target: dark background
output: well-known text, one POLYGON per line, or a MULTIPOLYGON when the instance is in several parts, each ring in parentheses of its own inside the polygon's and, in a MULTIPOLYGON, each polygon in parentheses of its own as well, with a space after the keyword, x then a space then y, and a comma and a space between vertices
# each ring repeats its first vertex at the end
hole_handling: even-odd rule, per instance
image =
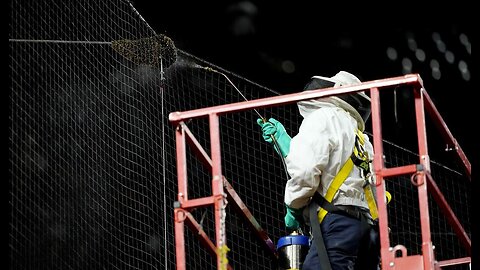
MULTIPOLYGON (((473 102, 474 98, 472 78, 471 44, 473 37, 471 6, 459 2, 420 7, 415 3, 405 2, 391 2, 387 5, 370 5, 339 2, 311 1, 307 3, 287 1, 220 1, 216 2, 194 1, 157 1, 135 0, 133 5, 156 32, 169 36, 177 47, 207 61, 281 93, 289 93, 301 90, 312 75, 332 76, 340 70, 346 70, 356 75, 363 81, 387 78, 413 73, 419 73, 429 94, 450 130, 472 163, 477 157, 478 150, 471 115, 478 115, 473 102), (441 75, 434 72, 437 65, 441 75)), ((407 140, 402 128, 412 125, 412 111, 408 107, 411 102, 410 92, 400 91, 395 105, 393 96, 387 97, 386 103, 382 101, 382 113, 389 114, 383 124, 385 132, 391 131, 392 139, 398 138, 408 144, 416 143, 414 138, 407 140), (394 106, 397 111, 397 117, 392 116, 394 106)))
MULTIPOLYGON (((463 78, 458 68, 461 59, 466 62, 471 77, 472 72, 471 49, 460 42, 459 35, 464 32, 471 42, 473 31, 472 17, 466 11, 473 7, 451 8, 451 2, 440 13, 436 10, 420 11, 415 4, 407 11, 404 3, 387 2, 386 13, 364 12, 364 8, 352 7, 349 3, 339 2, 336 6, 317 1, 313 4, 300 4, 300 2, 220 1, 214 4, 198 1, 177 1, 131 0, 134 6, 156 32, 165 34, 173 39, 177 47, 253 81, 282 93, 299 91, 312 75, 332 76, 340 70, 350 71, 364 81, 411 73, 420 73, 427 89, 452 132, 472 162, 478 152, 476 138, 476 117, 478 113, 474 104, 472 77, 463 78), (452 63, 446 61, 445 54, 438 50, 432 37, 433 33, 438 33, 445 45, 456 56, 452 63), (441 79, 433 78, 430 65, 431 59, 436 59, 442 71, 441 79), (426 56, 426 61, 416 60, 415 53, 408 45, 424 49, 426 56), (411 59, 411 69, 403 67, 402 59, 411 59), (389 47, 397 52, 397 57, 389 58, 387 52, 389 47)), ((390 123, 393 130, 409 123, 408 115, 390 123)), ((45 124, 38 120, 38 125, 45 124)))
MULTIPOLYGON (((471 43, 474 38, 474 15, 472 4, 462 1, 422 3, 418 1, 385 1, 376 3, 361 1, 348 2, 340 1, 262 1, 165 1, 133 0, 133 4, 151 27, 158 33, 165 34, 174 40, 176 47, 248 79, 281 93, 288 93, 299 91, 312 75, 332 76, 340 70, 346 70, 358 76, 362 81, 366 81, 417 73, 422 77, 426 89, 451 132, 474 168, 478 161, 479 147, 477 131, 479 114, 475 100, 477 95, 473 86, 473 63, 471 55, 471 43), (440 77, 436 71, 437 66, 440 71, 440 77)), ((395 105, 392 95, 382 95, 382 115, 386 115, 382 121, 384 136, 416 152, 416 137, 408 137, 403 130, 407 127, 414 131, 410 92, 400 91, 395 105), (397 118, 393 116, 394 107, 398 112, 397 118)), ((445 152, 440 135, 429 133, 429 152, 445 152), (439 141, 431 143, 432 138, 439 141)), ((472 180, 474 191, 478 189, 474 169, 472 180)), ((474 239, 473 254, 477 253, 474 239)))

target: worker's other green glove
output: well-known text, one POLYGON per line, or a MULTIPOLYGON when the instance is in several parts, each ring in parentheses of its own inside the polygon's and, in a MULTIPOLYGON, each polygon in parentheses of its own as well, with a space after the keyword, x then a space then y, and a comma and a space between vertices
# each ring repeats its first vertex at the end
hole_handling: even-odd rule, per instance
POLYGON ((273 118, 271 118, 265 122, 264 119, 259 118, 257 121, 261 128, 263 133, 262 135, 265 141, 274 145, 275 150, 283 156, 281 157, 285 157, 289 154, 291 137, 287 133, 284 127, 280 122, 273 118), (276 142, 272 139, 272 134, 274 138, 276 142))
POLYGON ((286 212, 287 212, 284 218, 286 228, 292 231, 297 230, 300 226, 301 221, 303 224, 303 214, 302 216, 303 209, 296 209, 286 206, 286 212))

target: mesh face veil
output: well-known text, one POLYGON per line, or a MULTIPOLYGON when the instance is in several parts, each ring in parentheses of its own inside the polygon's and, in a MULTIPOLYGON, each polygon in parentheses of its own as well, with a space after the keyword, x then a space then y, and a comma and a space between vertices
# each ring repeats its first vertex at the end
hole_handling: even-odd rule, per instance
MULTIPOLYGON (((355 84, 362 82, 354 75, 344 71, 341 71, 334 76, 330 78, 321 76, 313 76, 309 82, 305 86, 303 90, 305 91, 308 90, 319 89, 333 87, 337 87, 355 84)), ((363 92, 357 92, 354 93, 347 94, 335 96, 346 102, 354 108, 359 113, 365 123, 369 117, 371 112, 370 103, 370 98, 363 92)))

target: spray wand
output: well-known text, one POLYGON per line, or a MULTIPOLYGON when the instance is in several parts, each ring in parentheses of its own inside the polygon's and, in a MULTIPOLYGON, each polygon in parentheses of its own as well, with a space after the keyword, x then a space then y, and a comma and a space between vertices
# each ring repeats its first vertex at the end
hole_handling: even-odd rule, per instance
MULTIPOLYGON (((236 90, 245 101, 249 101, 248 100, 242 93, 224 73, 220 72, 209 67, 207 67, 197 66, 211 72, 215 72, 225 77, 227 80, 236 90)), ((289 176, 287 168, 284 157, 282 155, 279 150, 279 152, 278 152, 282 161, 287 178, 288 180, 289 176)), ((300 226, 299 228, 291 233, 290 236, 301 235, 303 235, 303 232, 300 226)), ((274 136, 275 135, 270 135, 277 149, 280 149, 278 142, 274 136)), ((254 110, 261 119, 265 124, 268 120, 264 117, 255 109, 254 110)))
MULTIPOLYGON (((225 77, 228 82, 232 85, 239 94, 245 101, 249 101, 242 93, 225 74, 209 67, 205 67, 199 66, 197 67, 202 68, 208 71, 217 73, 225 77)), ((288 180, 289 176, 285 161, 279 150, 279 153, 285 172, 288 180)), ((274 136, 274 134, 270 135, 272 140, 274 144, 277 149, 280 149, 278 142, 274 136)), ((255 109, 253 109, 263 122, 264 123, 268 122, 268 120, 263 116, 255 109)))

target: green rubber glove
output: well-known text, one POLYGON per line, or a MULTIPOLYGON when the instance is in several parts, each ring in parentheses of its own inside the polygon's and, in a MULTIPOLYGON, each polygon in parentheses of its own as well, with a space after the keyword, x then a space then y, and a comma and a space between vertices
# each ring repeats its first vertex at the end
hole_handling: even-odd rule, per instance
POLYGON ((287 212, 284 218, 286 228, 293 231, 296 230, 300 227, 300 223, 303 222, 303 214, 302 216, 303 209, 296 209, 286 206, 286 212, 287 212))
POLYGON ((265 123, 263 119, 259 118, 257 122, 261 128, 263 133, 262 135, 265 141, 274 145, 275 150, 283 156, 281 157, 286 157, 290 150, 290 145, 291 137, 287 133, 284 127, 280 122, 273 118, 271 118, 265 123), (276 143, 272 140, 272 134, 275 139, 276 143))

